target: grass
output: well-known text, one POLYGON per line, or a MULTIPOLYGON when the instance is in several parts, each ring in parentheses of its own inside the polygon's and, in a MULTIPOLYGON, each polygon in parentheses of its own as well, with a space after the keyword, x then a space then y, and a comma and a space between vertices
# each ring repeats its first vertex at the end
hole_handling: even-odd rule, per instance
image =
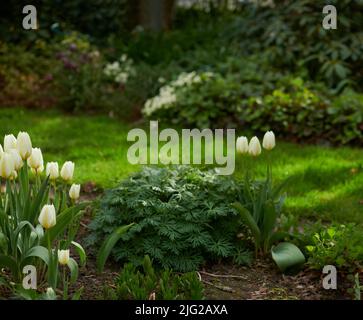
MULTIPOLYGON (((140 169, 139 165, 131 165, 127 160, 127 150, 131 144, 126 141, 127 132, 133 127, 104 116, 70 116, 54 111, 28 111, 16 108, 0 110, 0 117, 1 121, 0 134, 16 133, 20 130, 30 132, 34 145, 42 148, 45 162, 73 160, 76 164, 75 181, 83 183, 91 181, 105 188, 113 187, 123 178, 140 169)), ((275 177, 281 180, 292 176, 287 192, 286 213, 301 217, 344 222, 363 222, 363 150, 348 147, 334 148, 278 142, 278 146, 271 155, 275 177)), ((264 174, 266 159, 266 152, 264 155, 255 159, 256 173, 259 177, 264 174)), ((237 157, 235 176, 242 177, 243 173, 243 158, 237 157)))

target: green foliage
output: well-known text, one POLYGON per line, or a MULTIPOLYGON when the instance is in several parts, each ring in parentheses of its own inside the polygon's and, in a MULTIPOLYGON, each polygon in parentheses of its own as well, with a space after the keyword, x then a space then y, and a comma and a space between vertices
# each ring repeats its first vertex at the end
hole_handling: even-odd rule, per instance
POLYGON ((145 167, 141 172, 122 182, 117 188, 107 191, 101 202, 100 210, 90 225, 92 233, 88 240, 88 245, 95 245, 102 239, 113 232, 120 226, 135 223, 121 238, 113 251, 114 258, 119 261, 129 261, 139 266, 147 253, 156 263, 164 268, 171 268, 176 271, 188 271, 195 270, 207 260, 212 260, 224 258, 231 258, 239 254, 239 250, 243 243, 237 244, 236 236, 239 225, 239 218, 235 211, 230 207, 230 203, 239 199, 239 189, 232 179, 219 176, 212 170, 203 172, 194 168, 179 166, 174 169, 145 167))
POLYGON ((307 230, 303 240, 306 244, 306 253, 308 256, 308 264, 312 268, 320 270, 326 265, 334 265, 338 268, 356 268, 363 262, 363 249, 361 244, 363 240, 362 229, 354 224, 341 225, 337 224, 333 224, 326 227, 319 225, 319 227, 315 226, 313 230, 321 229, 318 231, 312 232, 307 230))
POLYGON ((334 30, 324 30, 322 26, 322 20, 324 16, 322 12, 323 5, 320 1, 308 0, 301 1, 286 0, 282 1, 274 1, 274 6, 263 6, 257 3, 246 3, 242 15, 238 16, 225 31, 226 41, 236 42, 245 53, 258 52, 264 51, 269 54, 272 63, 280 67, 295 71, 305 68, 309 71, 309 76, 315 80, 322 80, 330 86, 340 90, 345 86, 354 84, 358 87, 362 80, 362 57, 360 53, 362 49, 363 27, 363 1, 357 0, 330 1, 329 4, 336 6, 338 14, 338 28, 334 30))
POLYGON ((145 256, 140 270, 131 263, 125 264, 122 270, 115 280, 116 289, 105 289, 105 299, 132 300, 203 300, 203 286, 195 272, 191 272, 178 275, 167 269, 159 272, 155 271, 149 256, 145 256))

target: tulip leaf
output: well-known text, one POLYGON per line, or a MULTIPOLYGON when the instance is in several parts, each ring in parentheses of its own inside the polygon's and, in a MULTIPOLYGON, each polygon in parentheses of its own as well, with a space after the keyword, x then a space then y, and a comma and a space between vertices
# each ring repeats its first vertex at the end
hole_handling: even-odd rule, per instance
POLYGON ((49 252, 45 247, 41 246, 37 246, 30 248, 28 252, 25 255, 22 264, 24 265, 27 259, 31 257, 35 257, 39 258, 44 261, 46 265, 49 265, 49 252))
POLYGON ((106 261, 113 248, 118 241, 124 233, 128 231, 128 229, 135 223, 131 223, 131 224, 123 226, 122 226, 117 229, 110 235, 106 238, 101 247, 99 251, 99 253, 97 257, 97 268, 98 272, 102 272, 106 261))
POLYGON ((71 274, 70 278, 70 282, 71 284, 75 282, 77 282, 76 281, 78 277, 78 265, 76 261, 72 258, 70 258, 67 264, 68 268, 69 267, 71 274))
POLYGON ((28 219, 27 220, 33 223, 35 222, 36 218, 39 214, 41 209, 41 206, 43 202, 48 194, 48 192, 46 192, 48 185, 49 177, 47 177, 43 182, 31 206, 31 207, 28 219))
POLYGON ((86 254, 84 248, 78 243, 74 241, 71 242, 71 243, 75 248, 80 258, 80 265, 83 266, 85 265, 86 261, 86 254))
POLYGON ((287 242, 283 242, 275 246, 273 246, 271 250, 273 260, 275 261, 279 269, 284 273, 293 273, 300 269, 305 262, 305 258, 303 254, 299 248, 293 244, 287 242))
POLYGON ((256 247, 258 247, 260 241, 261 233, 258 226, 250 213, 247 209, 243 207, 241 203, 237 202, 236 202, 231 205, 239 212, 239 213, 242 219, 250 230, 254 238, 256 247))

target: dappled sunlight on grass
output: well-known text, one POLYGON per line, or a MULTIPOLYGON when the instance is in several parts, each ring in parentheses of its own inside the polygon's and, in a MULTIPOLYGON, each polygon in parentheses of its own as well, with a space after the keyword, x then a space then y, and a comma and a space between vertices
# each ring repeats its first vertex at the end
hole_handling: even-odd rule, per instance
MULTIPOLYGON (((269 156, 266 151, 258 158, 249 158, 247 166, 255 168, 255 174, 258 179, 265 176, 265 166, 268 155, 273 163, 273 176, 279 182, 289 177, 291 180, 287 189, 286 212, 304 217, 311 217, 330 220, 363 222, 363 206, 360 201, 363 197, 363 150, 345 147, 341 148, 333 148, 318 146, 283 143, 278 141, 277 146, 269 156)), ((6 109, 0 111, 1 124, 0 134, 16 133, 20 130, 28 131, 34 139, 34 146, 41 146, 46 156, 45 162, 57 160, 62 161, 71 160, 76 162, 75 180, 84 183, 90 180, 105 188, 116 185, 121 179, 140 169, 140 165, 130 165, 127 160, 127 149, 132 144, 126 141, 127 132, 133 127, 104 116, 69 116, 53 111, 26 111, 19 109, 6 109)), ((236 158, 236 169, 235 174, 236 178, 242 178, 245 171, 246 160, 239 155, 236 158)))

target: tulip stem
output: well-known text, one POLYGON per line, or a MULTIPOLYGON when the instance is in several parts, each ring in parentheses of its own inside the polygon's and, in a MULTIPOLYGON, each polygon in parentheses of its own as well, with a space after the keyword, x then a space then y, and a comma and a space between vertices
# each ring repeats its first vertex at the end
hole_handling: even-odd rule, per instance
POLYGON ((68 300, 68 282, 66 276, 67 278, 66 273, 66 266, 63 266, 63 300, 68 300))

